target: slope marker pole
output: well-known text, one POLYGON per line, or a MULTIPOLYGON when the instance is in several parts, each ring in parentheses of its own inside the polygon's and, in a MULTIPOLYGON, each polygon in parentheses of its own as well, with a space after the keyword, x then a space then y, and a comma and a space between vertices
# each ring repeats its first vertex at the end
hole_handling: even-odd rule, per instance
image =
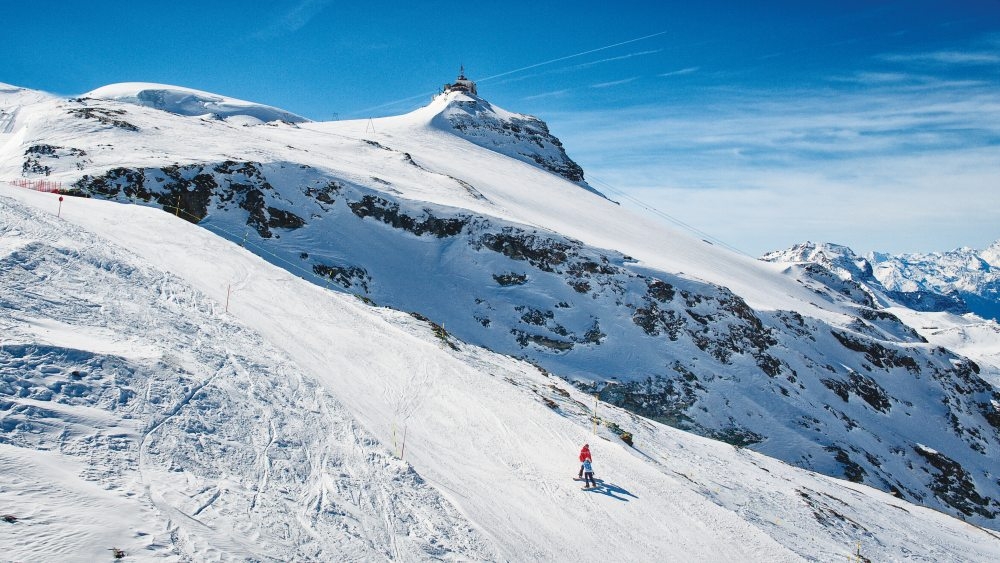
POLYGON ((593 411, 593 432, 595 436, 597 432, 597 425, 598 419, 597 415, 598 399, 599 395, 595 393, 594 398, 595 396, 595 401, 593 411))

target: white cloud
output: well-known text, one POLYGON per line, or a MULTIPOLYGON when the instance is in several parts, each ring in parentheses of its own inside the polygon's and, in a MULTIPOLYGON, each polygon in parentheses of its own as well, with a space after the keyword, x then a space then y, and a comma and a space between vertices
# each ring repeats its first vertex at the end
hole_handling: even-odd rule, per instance
POLYGON ((919 81, 926 78, 907 73, 895 72, 857 72, 853 74, 844 76, 833 76, 828 79, 832 81, 857 83, 862 84, 877 84, 900 83, 919 81))
POLYGON ((570 91, 569 89, 562 89, 558 90, 545 92, 524 97, 523 100, 532 100, 552 97, 556 97, 564 95, 570 91))
POLYGON ((933 52, 896 54, 885 54, 878 57, 883 60, 891 62, 904 62, 933 63, 951 65, 988 65, 1000 63, 1000 54, 994 52, 980 51, 937 51, 933 52))
POLYGON ((753 255, 806 240, 824 240, 847 244, 859 251, 946 250, 960 245, 983 246, 1000 237, 1000 103, 995 84, 972 81, 962 86, 929 77, 915 84, 904 76, 877 78, 861 75, 873 85, 861 91, 849 89, 735 93, 711 105, 649 106, 581 114, 549 116, 549 123, 590 177, 603 180, 753 255))
POLYGON ((636 176, 633 170, 609 170, 604 180, 649 204, 753 256, 808 240, 834 242, 850 246, 857 251, 918 251, 947 250, 964 245, 983 247, 1000 237, 1000 193, 994 188, 998 176, 983 163, 1000 155, 996 152, 979 155, 953 155, 924 162, 917 158, 844 162, 821 168, 730 168, 681 170, 665 165, 636 176), (706 189, 699 184, 707 175, 714 188, 706 189), (684 180, 693 176, 699 180, 695 185, 685 185, 684 180))
POLYGON ((333 2, 333 0, 300 0, 282 15, 271 24, 254 35, 261 38, 272 38, 294 33, 306 25, 311 20, 333 2))

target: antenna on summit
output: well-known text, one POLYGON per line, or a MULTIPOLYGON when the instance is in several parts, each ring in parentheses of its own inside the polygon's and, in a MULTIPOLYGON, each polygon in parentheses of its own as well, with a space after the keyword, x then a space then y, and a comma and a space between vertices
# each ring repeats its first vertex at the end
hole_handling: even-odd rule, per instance
POLYGON ((477 90, 476 83, 467 78, 464 73, 464 63, 460 67, 460 72, 455 82, 450 84, 445 84, 442 90, 446 93, 458 91, 474 95, 477 95, 477 90))

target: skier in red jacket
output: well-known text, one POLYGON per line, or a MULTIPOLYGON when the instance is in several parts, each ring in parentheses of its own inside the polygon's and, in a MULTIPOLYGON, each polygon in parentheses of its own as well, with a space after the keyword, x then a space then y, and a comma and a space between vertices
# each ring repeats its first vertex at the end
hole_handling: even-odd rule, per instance
MULTIPOLYGON (((579 457, 581 464, 585 461, 592 461, 591 453, 589 448, 589 444, 584 444, 584 445, 580 452, 579 457)), ((584 467, 582 464, 579 472, 578 479, 583 479, 584 467)))

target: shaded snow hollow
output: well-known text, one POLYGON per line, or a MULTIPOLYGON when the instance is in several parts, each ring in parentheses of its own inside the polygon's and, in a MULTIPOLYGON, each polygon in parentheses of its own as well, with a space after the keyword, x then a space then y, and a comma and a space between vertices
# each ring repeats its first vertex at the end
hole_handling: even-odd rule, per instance
POLYGON ((294 123, 307 122, 305 118, 278 108, 188 88, 152 83, 131 82, 108 85, 86 93, 82 97, 114 100, 148 107, 184 116, 196 116, 209 115, 222 119, 249 118, 253 121, 241 121, 245 123, 259 123, 275 121, 284 121, 294 123))

